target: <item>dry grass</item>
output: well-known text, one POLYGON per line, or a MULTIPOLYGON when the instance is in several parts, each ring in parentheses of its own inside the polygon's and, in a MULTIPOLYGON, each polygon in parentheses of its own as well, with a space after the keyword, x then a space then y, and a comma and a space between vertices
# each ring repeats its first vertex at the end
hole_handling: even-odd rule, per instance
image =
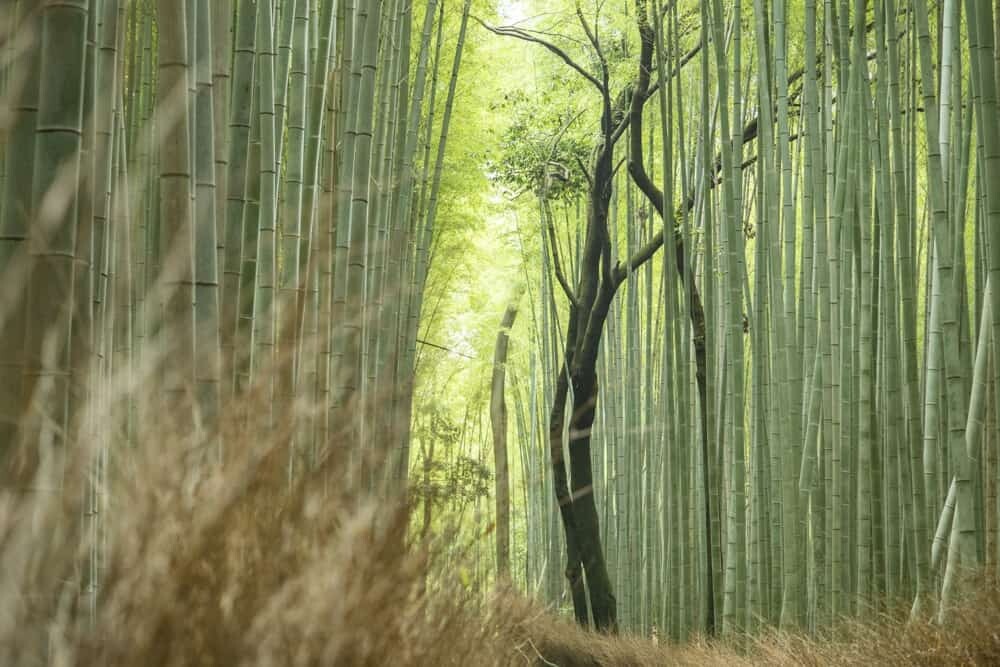
POLYGON ((771 631, 745 640, 739 650, 723 641, 709 642, 698 640, 684 646, 658 646, 646 639, 625 637, 607 638, 583 631, 567 620, 546 616, 531 627, 532 642, 550 664, 578 667, 652 665, 717 665, 734 666, 769 665, 806 666, 851 665, 860 667, 906 665, 1000 665, 1000 589, 980 581, 970 581, 968 597, 952 611, 946 626, 926 621, 907 622, 905 612, 862 621, 843 622, 831 633, 835 638, 812 638, 802 635, 771 631))
POLYGON ((1000 592, 994 582, 981 578, 970 578, 964 587, 968 591, 965 598, 951 610, 945 624, 937 624, 928 619, 909 621, 904 611, 871 619, 856 620, 843 623, 836 629, 836 639, 816 640, 803 637, 769 633, 754 640, 751 655, 757 661, 770 664, 821 665, 1000 665, 1000 592))
MULTIPOLYGON (((609 665, 939 665, 1000 664, 1000 593, 995 586, 978 585, 944 628, 928 622, 904 623, 905 615, 842 625, 835 639, 819 640, 776 632, 746 640, 739 650, 720 642, 667 647, 642 638, 598 636, 539 608, 515 592, 497 591, 485 599, 467 590, 454 574, 454 535, 419 543, 410 529, 410 511, 404 502, 371 495, 350 482, 358 477, 344 453, 333 450, 317 471, 288 484, 289 440, 280 429, 267 438, 244 418, 258 399, 253 396, 222 417, 229 451, 224 464, 206 463, 213 438, 193 435, 189 426, 159 421, 139 434, 137 447, 112 446, 106 477, 106 504, 91 505, 86 474, 96 451, 79 437, 58 475, 60 456, 36 456, 0 494, 0 665, 609 665), (93 606, 86 590, 93 553, 100 553, 99 604, 93 606), (99 510, 102 530, 94 533, 93 509, 99 510), (102 548, 92 552, 95 535, 102 548)), ((101 420, 114 422, 117 412, 108 408, 101 420)), ((7 458, 8 480, 12 464, 23 459, 7 458)))
POLYGON ((96 507, 101 513, 99 603, 92 609, 87 589, 94 534, 87 475, 95 451, 79 438, 64 463, 58 456, 32 456, 26 471, 23 458, 7 457, 6 488, 0 492, 0 665, 458 665, 503 663, 514 650, 509 638, 515 623, 505 608, 480 602, 442 570, 443 546, 438 543, 411 544, 408 507, 397 499, 377 498, 354 485, 350 459, 334 449, 317 471, 288 484, 289 441, 280 431, 262 439, 259 428, 245 426, 245 406, 223 418, 229 450, 224 466, 208 462, 212 438, 191 435, 189 427, 160 422, 131 450, 113 446, 107 477, 107 505, 96 507))

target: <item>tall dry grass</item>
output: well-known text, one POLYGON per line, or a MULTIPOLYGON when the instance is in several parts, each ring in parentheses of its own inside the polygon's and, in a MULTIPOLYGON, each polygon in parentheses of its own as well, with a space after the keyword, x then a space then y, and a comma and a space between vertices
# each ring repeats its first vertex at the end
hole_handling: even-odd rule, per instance
MULTIPOLYGON (((158 414, 151 428, 139 423, 136 443, 115 442, 109 424, 122 417, 127 399, 139 393, 148 405, 139 414, 153 414, 155 391, 142 396, 142 385, 155 386, 147 377, 91 411, 92 423, 80 427, 67 450, 5 460, 9 484, 0 493, 0 665, 707 665, 913 665, 1000 664, 1000 591, 981 584, 951 616, 947 626, 906 621, 904 613, 841 625, 830 640, 774 632, 735 643, 697 641, 679 648, 636 637, 610 638, 589 633, 506 589, 483 595, 468 590, 454 574, 454 534, 420 542, 404 494, 374 493, 358 485, 358 458, 333 446, 313 472, 289 476, 289 461, 294 458, 286 428, 269 432, 247 417, 264 412, 261 397, 252 393, 221 415, 227 454, 220 463, 211 454, 218 438, 158 414), (99 442, 108 449, 106 477, 96 506, 88 480, 99 442)), ((368 465, 379 466, 379 453, 373 448, 368 465)))
POLYGON ((941 625, 926 619, 909 621, 906 606, 896 612, 842 622, 816 637, 793 633, 767 631, 757 636, 712 641, 696 640, 684 646, 662 646, 644 638, 626 637, 612 638, 596 636, 580 629, 568 620, 545 615, 527 631, 527 635, 545 660, 536 663, 578 667, 653 665, 718 665, 732 667, 747 667, 761 665, 821 667, 831 665, 843 665, 860 667, 926 665, 930 666, 971 665, 1000 665, 1000 592, 995 584, 980 578, 967 582, 967 595, 951 612, 947 624, 941 625))
MULTIPOLYGON (((513 638, 520 618, 513 606, 475 597, 443 568, 446 541, 416 541, 409 529, 410 513, 404 494, 374 493, 358 485, 358 457, 332 446, 315 469, 289 476, 289 462, 298 458, 287 429, 263 430, 250 416, 265 413, 266 404, 252 393, 220 415, 226 451, 223 463, 214 460, 218 433, 205 433, 162 414, 153 381, 138 414, 157 415, 151 428, 139 423, 137 443, 116 442, 109 422, 123 418, 138 386, 80 412, 94 418, 77 429, 64 448, 33 452, 30 444, 3 459, 6 483, 0 491, 0 665, 444 665, 503 664, 515 659, 518 648, 513 638), (107 462, 98 504, 88 476, 101 453, 107 462)), ((376 466, 380 457, 373 447, 368 462, 376 466)))

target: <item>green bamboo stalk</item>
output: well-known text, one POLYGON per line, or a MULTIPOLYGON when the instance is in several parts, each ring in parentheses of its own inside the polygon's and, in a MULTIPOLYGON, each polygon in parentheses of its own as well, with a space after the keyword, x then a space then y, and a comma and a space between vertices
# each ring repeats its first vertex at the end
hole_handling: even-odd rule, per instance
POLYGON ((257 7, 257 42, 259 50, 257 75, 260 140, 258 225, 254 286, 252 342, 253 353, 250 369, 251 383, 260 383, 264 403, 269 406, 270 413, 263 416, 265 427, 274 427, 275 412, 276 328, 275 289, 277 285, 277 165, 280 139, 276 132, 276 100, 274 31, 274 19, 270 2, 258 2, 257 7))
POLYGON ((215 156, 216 140, 214 135, 217 119, 215 112, 215 94, 213 75, 212 15, 207 0, 195 0, 196 54, 193 76, 196 86, 196 114, 193 132, 195 151, 193 157, 195 197, 195 322, 197 339, 195 369, 195 381, 202 422, 210 433, 215 431, 220 405, 221 368, 218 261, 218 253, 216 212, 218 208, 217 186, 215 180, 218 164, 215 156))
MULTIPOLYGON (((23 38, 40 47, 26 49, 18 60, 12 62, 7 87, 12 122, 7 131, 4 154, 5 171, 4 194, 0 210, 0 271, 6 284, 21 284, 30 270, 28 237, 34 207, 32 202, 34 169, 18 168, 21 156, 33 154, 40 93, 40 80, 42 28, 41 13, 35 12, 25 18, 15 17, 14 22, 23 38), (13 76, 18 71, 23 72, 23 77, 13 76)), ((12 296, 4 295, 0 336, 6 343, 0 347, 0 371, 6 377, 13 377, 16 381, 0 383, 0 450, 5 456, 13 450, 18 437, 17 425, 24 405, 21 378, 25 369, 24 351, 27 316, 27 304, 22 292, 12 296)))
POLYGON ((238 355, 246 353, 236 345, 241 314, 241 298, 246 301, 247 295, 241 293, 241 286, 246 283, 243 276, 244 228, 250 178, 256 164, 248 155, 253 113, 256 49, 257 13, 251 0, 241 0, 238 6, 235 32, 233 36, 232 85, 229 96, 230 101, 229 130, 227 134, 226 207, 225 211, 224 260, 219 266, 223 269, 220 315, 220 338, 223 358, 222 383, 222 400, 231 398, 236 387, 238 355))
POLYGON ((190 74, 187 45, 188 37, 185 4, 162 0, 157 4, 158 52, 157 100, 159 112, 157 120, 159 155, 159 196, 160 248, 162 253, 161 280, 164 290, 162 301, 163 322, 171 331, 170 362, 164 369, 164 386, 166 398, 175 415, 191 409, 187 391, 195 376, 194 255, 195 231, 191 197, 193 177, 190 150, 191 125, 188 113, 190 106, 187 80, 190 74))

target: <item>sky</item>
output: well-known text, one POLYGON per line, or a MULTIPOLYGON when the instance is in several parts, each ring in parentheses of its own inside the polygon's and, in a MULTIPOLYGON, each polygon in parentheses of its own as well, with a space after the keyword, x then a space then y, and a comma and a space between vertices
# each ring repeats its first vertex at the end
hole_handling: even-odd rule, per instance
POLYGON ((528 3, 524 0, 499 0, 498 5, 498 12, 504 24, 509 25, 523 21, 529 17, 529 12, 528 3))

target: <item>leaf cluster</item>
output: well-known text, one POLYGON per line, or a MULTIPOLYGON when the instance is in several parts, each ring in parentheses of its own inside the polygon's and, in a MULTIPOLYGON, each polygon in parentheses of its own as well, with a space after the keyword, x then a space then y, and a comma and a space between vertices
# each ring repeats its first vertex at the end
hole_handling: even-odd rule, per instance
POLYGON ((489 497, 492 481, 492 475, 488 466, 478 460, 460 454, 453 461, 433 460, 427 463, 423 474, 413 481, 410 487, 413 497, 441 507, 449 503, 455 507, 460 507, 476 500, 489 497))
POLYGON ((510 119, 500 138, 500 149, 496 159, 488 161, 487 170, 494 182, 515 198, 527 192, 546 197, 550 200, 572 200, 586 190, 587 182, 581 166, 587 163, 592 142, 589 137, 566 130, 573 120, 573 112, 560 97, 558 88, 530 96, 522 91, 507 92, 500 101, 491 105, 491 109, 510 119))
POLYGON ((423 461, 422 468, 412 479, 410 489, 414 498, 440 506, 450 505, 458 509, 478 499, 489 497, 492 481, 491 469, 479 460, 460 454, 450 455, 456 448, 461 449, 462 429, 438 406, 431 406, 429 424, 418 430, 418 436, 422 442, 423 461), (429 457, 428 450, 424 443, 429 439, 434 439, 436 449, 441 455, 429 457))

